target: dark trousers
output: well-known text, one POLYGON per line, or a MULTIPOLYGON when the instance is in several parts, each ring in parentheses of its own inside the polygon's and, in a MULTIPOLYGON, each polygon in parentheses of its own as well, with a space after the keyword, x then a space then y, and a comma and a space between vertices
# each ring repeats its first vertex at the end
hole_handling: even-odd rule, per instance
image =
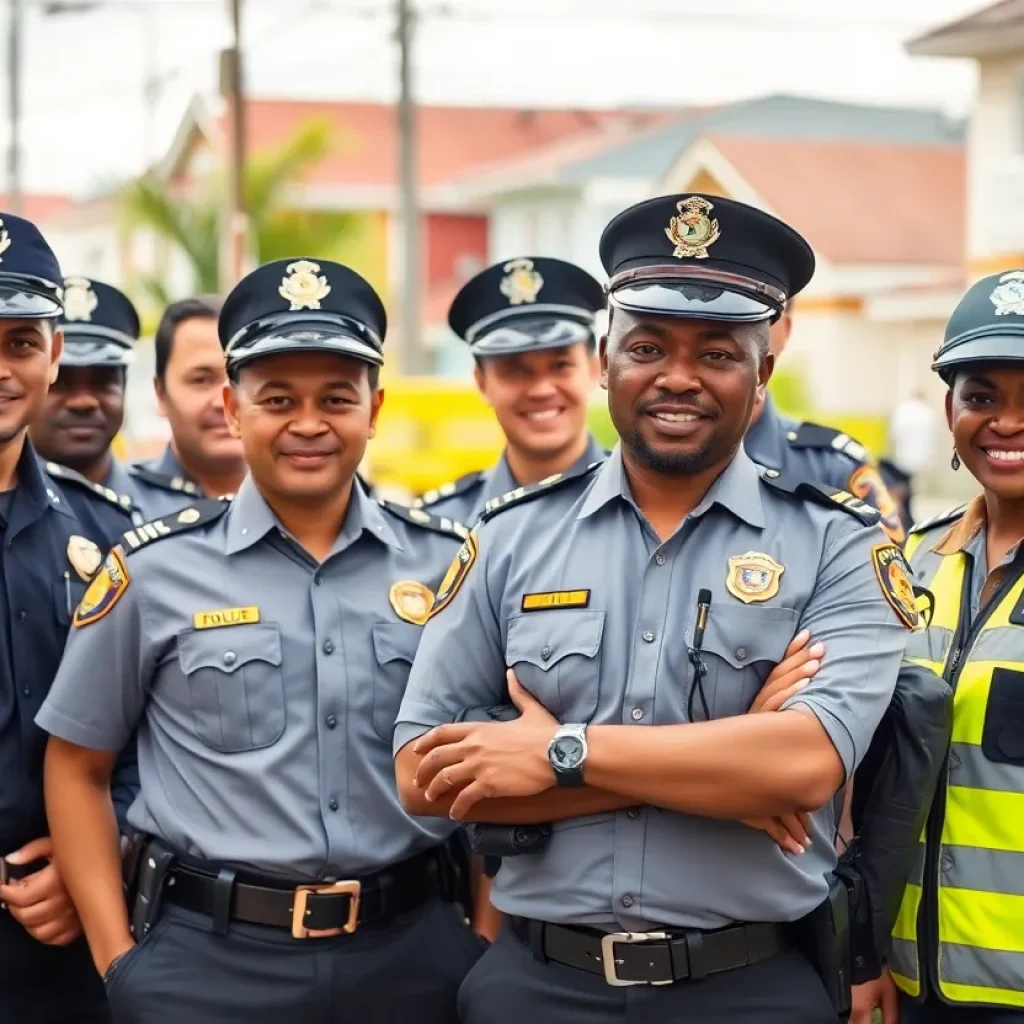
POLYGON ((930 999, 922 1004, 904 998, 901 1003, 901 1024, 1024 1024, 1024 1012, 1015 1010, 1001 1010, 950 1007, 938 1000, 930 999))
POLYGON ((799 953, 790 949, 758 964, 718 974, 698 982, 683 981, 667 986, 612 987, 600 976, 552 963, 542 964, 513 936, 505 930, 469 973, 459 993, 459 1018, 462 1024, 711 1024, 715 1022, 750 1022, 754 1024, 836 1024, 837 1018, 823 986, 809 962, 799 953))
POLYGON ((84 940, 80 940, 67 947, 46 946, 36 941, 4 910, 0 910, 0 1023, 5 1024, 109 1024, 110 1018, 102 986, 84 940))
POLYGON ((225 936, 213 934, 210 918, 168 905, 147 937, 116 966, 106 985, 115 1024, 374 1024, 456 1024, 456 997, 459 985, 486 945, 466 928, 454 906, 434 901, 384 927, 366 927, 351 935, 325 939, 296 940, 283 930, 233 923, 225 936))

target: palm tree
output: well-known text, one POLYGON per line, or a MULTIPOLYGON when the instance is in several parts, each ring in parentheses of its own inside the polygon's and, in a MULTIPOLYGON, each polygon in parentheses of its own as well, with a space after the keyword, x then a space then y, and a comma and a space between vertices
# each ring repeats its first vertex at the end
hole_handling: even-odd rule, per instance
MULTIPOLYGON (((317 120, 302 125, 293 135, 271 153, 257 156, 246 166, 245 198, 255 256, 260 263, 301 253, 314 254, 328 258, 342 248, 353 227, 353 216, 345 213, 289 210, 285 205, 287 189, 335 149, 331 123, 317 120)), ((123 209, 128 228, 145 227, 177 247, 186 256, 192 272, 192 293, 213 295, 222 291, 221 252, 223 174, 215 174, 196 195, 178 195, 168 190, 162 182, 150 176, 138 179, 127 188, 123 196, 123 209)), ((139 284, 152 301, 164 307, 171 299, 164 281, 153 273, 141 276, 139 284)))

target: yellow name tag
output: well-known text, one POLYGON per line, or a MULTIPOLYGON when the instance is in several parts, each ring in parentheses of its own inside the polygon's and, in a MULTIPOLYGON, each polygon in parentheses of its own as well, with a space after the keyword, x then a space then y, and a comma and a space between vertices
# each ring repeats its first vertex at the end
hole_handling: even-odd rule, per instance
POLYGON ((258 606, 230 608, 206 612, 198 612, 193 615, 194 628, 198 630, 256 623, 260 622, 260 612, 258 606))
POLYGON ((584 608, 589 605, 591 590, 579 590, 529 594, 522 596, 522 611, 526 612, 554 608, 584 608))

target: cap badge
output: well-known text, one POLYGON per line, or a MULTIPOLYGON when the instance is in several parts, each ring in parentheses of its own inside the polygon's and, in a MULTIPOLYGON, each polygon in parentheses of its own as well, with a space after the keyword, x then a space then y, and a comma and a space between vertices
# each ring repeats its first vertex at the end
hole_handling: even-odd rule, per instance
POLYGON ((764 602, 769 600, 778 593, 780 579, 785 567, 766 554, 751 551, 742 555, 729 557, 726 587, 730 594, 747 604, 764 602))
POLYGON ((6 228, 4 228, 2 219, 0 219, 0 262, 2 262, 2 254, 11 246, 11 240, 6 228))
POLYGON ((720 238, 719 221, 708 216, 713 208, 713 204, 701 197, 690 197, 677 203, 678 215, 671 218, 669 227, 665 229, 666 236, 675 246, 672 256, 678 258, 708 258, 708 248, 720 238))
POLYGON ((996 315, 1004 315, 1009 314, 1024 315, 1024 271, 1012 271, 1001 276, 998 284, 991 294, 990 298, 996 309, 996 315))
POLYGON ((68 321, 90 321, 93 313, 98 305, 98 299, 89 280, 84 278, 70 278, 65 280, 63 296, 64 318, 68 321))
POLYGON ((512 306, 535 302, 544 282, 542 275, 534 269, 533 261, 526 258, 519 258, 510 261, 504 265, 503 269, 506 275, 500 283, 500 290, 512 306))
POLYGON ((287 274, 282 280, 278 293, 290 303, 290 310, 312 309, 317 310, 321 308, 320 303, 332 290, 325 276, 319 275, 320 267, 316 262, 301 260, 288 265, 287 274))

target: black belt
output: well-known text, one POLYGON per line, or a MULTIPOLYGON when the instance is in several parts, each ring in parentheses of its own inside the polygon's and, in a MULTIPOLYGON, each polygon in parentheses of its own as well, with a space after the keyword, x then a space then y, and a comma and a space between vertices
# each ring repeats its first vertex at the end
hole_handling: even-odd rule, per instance
POLYGON ((310 932, 352 933, 362 926, 386 924, 399 915, 421 906, 433 897, 444 896, 441 859, 444 853, 432 850, 394 865, 371 876, 334 882, 300 883, 285 887, 283 883, 236 881, 231 871, 204 870, 178 862, 170 870, 163 898, 179 906, 217 918, 286 929, 297 939, 310 938, 310 932))
POLYGON ((769 958, 791 945, 781 925, 767 923, 742 924, 715 931, 690 930, 674 934, 662 932, 604 934, 587 928, 557 925, 519 917, 508 917, 507 922, 510 931, 539 958, 602 976, 612 986, 665 985, 682 980, 698 980, 710 975, 752 964, 769 958))

